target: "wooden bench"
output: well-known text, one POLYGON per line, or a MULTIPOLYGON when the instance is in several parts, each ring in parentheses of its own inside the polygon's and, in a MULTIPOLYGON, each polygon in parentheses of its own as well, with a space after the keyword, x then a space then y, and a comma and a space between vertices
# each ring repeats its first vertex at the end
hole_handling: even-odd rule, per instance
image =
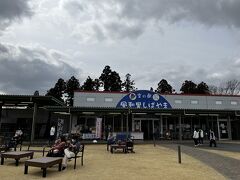
POLYGON ((47 145, 44 145, 42 150, 36 150, 32 149, 30 148, 31 146, 31 144, 29 144, 27 150, 29 151, 31 150, 30 149, 32 150, 31 151, 38 152, 42 152, 42 155, 44 158, 45 152, 49 152, 47 151, 49 150, 46 151, 46 147, 47 148, 49 148, 50 150, 51 147, 47 145))
POLYGON ((38 158, 25 161, 25 165, 24 174, 28 174, 28 166, 39 167, 43 170, 43 172, 42 177, 46 177, 47 169, 47 168, 57 164, 59 165, 58 170, 61 171, 62 165, 62 158, 60 157, 41 157, 43 158, 38 158))
POLYGON ((111 147, 110 151, 112 154, 114 150, 118 149, 122 149, 124 153, 127 153, 127 148, 126 144, 113 144, 109 146, 111 147))
POLYGON ((128 141, 126 142, 122 143, 124 144, 115 144, 107 145, 107 150, 109 149, 108 145, 109 146, 111 147, 110 152, 113 153, 113 150, 120 149, 122 149, 124 153, 128 153, 129 151, 133 153, 135 153, 134 150, 134 142, 132 141, 128 141))
POLYGON ((30 157, 32 160, 34 153, 35 152, 29 151, 13 151, 11 152, 6 152, 1 154, 1 165, 5 164, 4 163, 4 158, 11 158, 16 160, 16 166, 18 166, 19 162, 20 159, 24 157, 30 157))

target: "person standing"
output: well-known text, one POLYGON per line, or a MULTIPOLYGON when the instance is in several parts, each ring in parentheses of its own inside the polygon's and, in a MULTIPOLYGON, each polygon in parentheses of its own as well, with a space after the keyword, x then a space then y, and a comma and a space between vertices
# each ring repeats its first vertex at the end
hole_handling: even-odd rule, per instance
POLYGON ((199 144, 202 145, 203 145, 203 143, 204 133, 202 129, 199 129, 199 144))
POLYGON ((210 129, 209 133, 209 137, 210 143, 209 145, 211 148, 213 143, 215 148, 216 146, 216 138, 214 133, 215 132, 211 130, 213 129, 210 129))
POLYGON ((193 134, 193 138, 195 145, 195 147, 199 145, 199 141, 198 143, 199 138, 199 134, 197 130, 197 129, 196 127, 193 134))
POLYGON ((49 144, 53 142, 55 139, 55 135, 56 129, 54 125, 52 125, 50 131, 50 133, 49 144))
POLYGON ((13 140, 17 141, 16 142, 16 144, 22 144, 23 136, 23 132, 20 127, 16 130, 14 137, 13 136, 13 140))

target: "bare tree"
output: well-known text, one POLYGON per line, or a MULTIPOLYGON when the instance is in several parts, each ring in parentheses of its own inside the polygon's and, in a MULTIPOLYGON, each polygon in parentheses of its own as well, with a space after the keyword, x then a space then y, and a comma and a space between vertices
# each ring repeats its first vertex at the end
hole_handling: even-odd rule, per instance
POLYGON ((214 85, 210 85, 209 88, 210 94, 218 94, 218 87, 214 85))
POLYGON ((220 84, 218 87, 213 85, 210 86, 209 89, 212 95, 213 94, 223 94, 232 95, 236 95, 240 93, 240 81, 239 81, 235 79, 231 79, 233 80, 229 80, 220 84))
POLYGON ((225 83, 221 83, 218 88, 218 90, 217 88, 218 94, 226 94, 226 90, 225 83))
POLYGON ((240 82, 238 80, 234 79, 232 80, 230 80, 226 82, 226 93, 232 95, 234 95, 239 94, 240 90, 240 82))

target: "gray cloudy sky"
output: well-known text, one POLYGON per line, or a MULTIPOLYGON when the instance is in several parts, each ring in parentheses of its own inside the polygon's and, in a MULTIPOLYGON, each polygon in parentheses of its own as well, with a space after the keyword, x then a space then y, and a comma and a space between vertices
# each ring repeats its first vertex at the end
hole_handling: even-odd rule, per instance
POLYGON ((0 0, 0 93, 15 94, 32 94, 35 90, 39 90, 41 94, 45 94, 47 90, 55 84, 58 78, 68 79, 73 75, 79 79, 81 84, 89 75, 93 78, 98 78, 106 64, 110 65, 112 69, 118 72, 123 80, 125 74, 130 73, 138 89, 156 88, 159 81, 165 77, 178 93, 181 85, 185 80, 191 80, 197 83, 201 81, 216 85, 223 81, 235 78, 239 80, 240 70, 240 0, 234 0, 103 0, 0 0))

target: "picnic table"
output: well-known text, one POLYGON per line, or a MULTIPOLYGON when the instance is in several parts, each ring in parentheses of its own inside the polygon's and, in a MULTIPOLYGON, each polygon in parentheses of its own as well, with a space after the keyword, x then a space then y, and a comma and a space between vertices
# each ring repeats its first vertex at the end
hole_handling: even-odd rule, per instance
POLYGON ((24 174, 28 174, 28 166, 39 167, 43 170, 43 172, 42 177, 46 177, 46 172, 47 168, 52 166, 58 164, 59 166, 58 170, 61 171, 62 163, 62 158, 60 157, 41 157, 43 158, 38 158, 25 161, 25 165, 24 174))
POLYGON ((113 152, 113 150, 120 149, 122 149, 124 153, 127 153, 127 148, 126 144, 113 144, 112 143, 111 148, 110 150, 112 154, 113 152))
POLYGON ((30 159, 32 159, 34 154, 34 152, 32 151, 14 151, 10 152, 6 152, 1 154, 1 165, 5 164, 4 163, 4 158, 11 158, 16 160, 16 166, 18 166, 19 162, 20 159, 24 157, 30 157, 30 159))

